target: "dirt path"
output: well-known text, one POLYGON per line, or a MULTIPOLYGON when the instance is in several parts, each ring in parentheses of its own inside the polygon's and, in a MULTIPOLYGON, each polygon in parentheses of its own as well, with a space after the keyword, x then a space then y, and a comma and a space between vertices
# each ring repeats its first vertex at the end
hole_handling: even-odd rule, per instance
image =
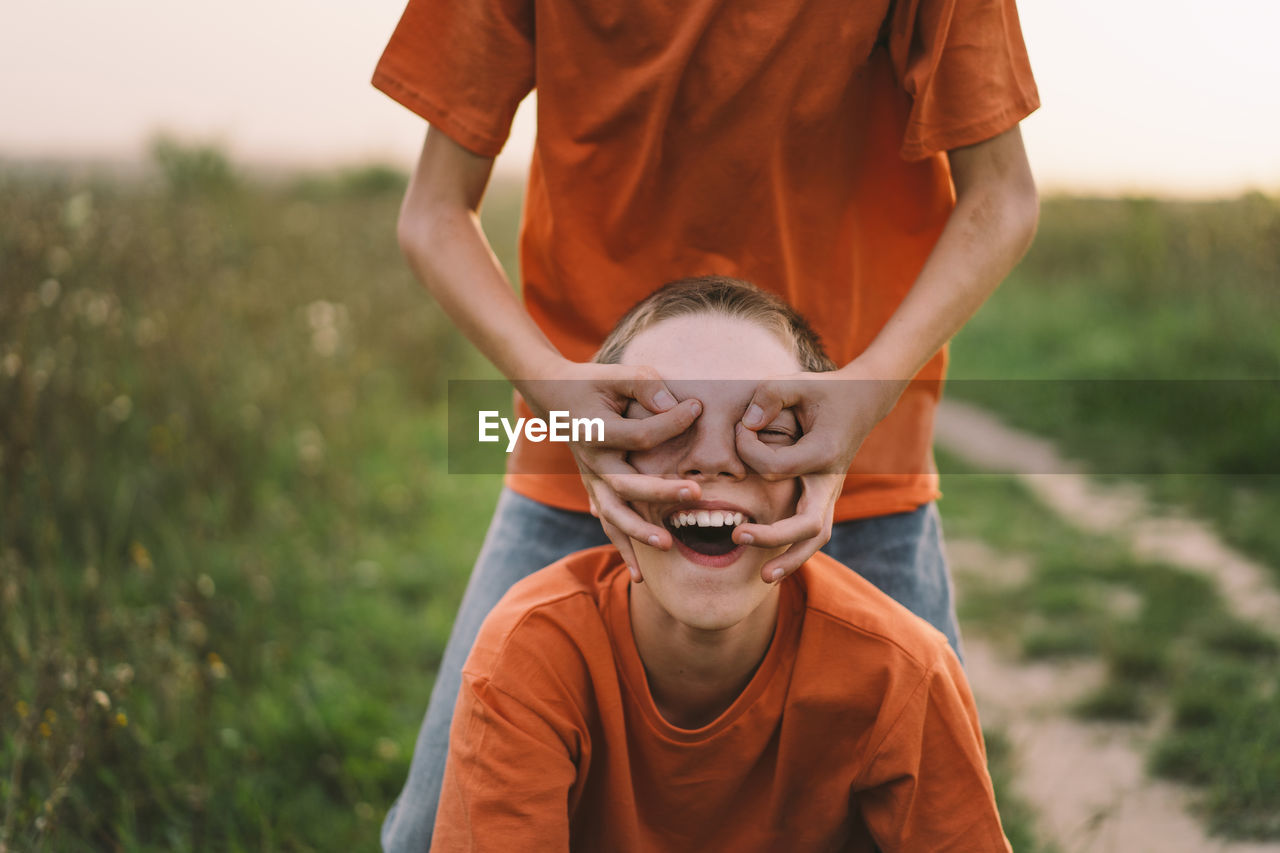
POLYGON ((944 400, 940 407, 935 432, 936 443, 971 466, 993 473, 1009 473, 1019 478, 1048 507, 1070 523, 1090 533, 1116 535, 1127 541, 1135 556, 1205 575, 1214 581, 1232 613, 1275 635, 1280 629, 1280 593, 1266 567, 1225 545, 1209 525, 1197 519, 1155 511, 1137 484, 1103 484, 1090 479, 1075 464, 1061 456, 1051 442, 1008 427, 986 411, 963 402, 944 400))
MULTIPOLYGON (((1040 835, 1066 853, 1154 852, 1175 853, 1280 853, 1280 842, 1234 842, 1209 837, 1193 813, 1195 794, 1191 789, 1147 776, 1144 755, 1162 723, 1142 724, 1086 723, 1072 716, 1068 709, 1100 684, 1106 675, 1100 663, 1017 662, 983 637, 965 635, 966 668, 985 723, 1001 727, 1016 751, 1015 791, 1036 810, 1040 835)), ((936 428, 937 444, 975 468, 1017 476, 1044 504, 1068 522, 1088 532, 1121 537, 1136 556, 1192 571, 1213 579, 1232 612, 1275 634, 1280 626, 1280 596, 1266 568, 1228 547, 1203 521, 1156 512, 1136 484, 1098 484, 1061 456, 1050 442, 1010 428, 976 406, 944 400, 936 428)), ((1031 568, 1019 557, 998 553, 979 542, 952 540, 947 546, 962 597, 966 577, 1017 585, 1031 568)))
POLYGON ((1067 853, 1280 853, 1280 843, 1232 842, 1207 836, 1202 825, 1190 814, 1195 795, 1184 787, 1147 777, 1142 754, 1153 733, 1150 726, 1080 723, 1063 710, 1101 680, 1100 668, 1078 665, 1026 664, 1009 662, 988 642, 966 635, 966 668, 985 724, 1001 727, 1017 755, 1015 792, 1036 810, 1038 833, 1067 853))

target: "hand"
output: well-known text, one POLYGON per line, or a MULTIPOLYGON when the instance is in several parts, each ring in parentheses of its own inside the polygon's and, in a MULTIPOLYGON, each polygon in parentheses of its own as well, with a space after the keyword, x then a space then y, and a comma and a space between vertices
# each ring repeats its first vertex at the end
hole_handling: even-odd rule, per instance
POLYGON ((692 398, 677 402, 655 370, 647 367, 574 363, 566 360, 557 364, 543 379, 517 381, 516 385, 536 414, 545 418, 551 410, 570 412, 572 418, 602 418, 604 440, 569 444, 590 499, 592 514, 599 518, 606 534, 622 555, 634 581, 642 581, 631 540, 638 540, 665 551, 673 546, 672 536, 665 528, 645 521, 628 502, 665 503, 699 499, 701 490, 698 482, 642 475, 629 464, 626 454, 630 451, 650 449, 684 432, 701 413, 701 402, 692 398), (632 399, 654 414, 648 418, 627 418, 623 415, 632 399))
POLYGON ((737 430, 737 449, 743 461, 769 481, 799 476, 802 488, 795 515, 768 525, 742 524, 733 533, 734 542, 762 547, 791 546, 762 567, 761 576, 767 584, 782 579, 798 568, 830 539, 835 505, 849 467, 860 445, 876 424, 889 412, 906 386, 907 381, 875 379, 855 360, 842 370, 830 373, 801 373, 760 382, 737 430), (762 443, 755 431, 771 423, 783 409, 793 409, 803 432, 799 441, 786 447, 762 443))

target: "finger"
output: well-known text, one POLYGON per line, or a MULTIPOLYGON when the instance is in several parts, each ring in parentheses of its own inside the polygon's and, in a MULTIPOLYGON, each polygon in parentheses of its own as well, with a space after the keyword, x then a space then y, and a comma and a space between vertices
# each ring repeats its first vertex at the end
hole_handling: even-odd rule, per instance
POLYGON ((767 525, 750 523, 737 526, 732 535, 733 541, 739 544, 768 548, 773 548, 792 545, 819 536, 824 526, 824 514, 819 507, 806 513, 800 513, 767 525))
POLYGON ((793 515, 768 525, 749 523, 738 526, 733 535, 734 541, 743 544, 753 544, 763 547, 775 547, 794 544, 818 535, 824 529, 829 531, 833 520, 835 504, 839 496, 844 480, 844 476, 811 475, 801 478, 802 490, 793 515))
POLYGON ((595 446, 626 450, 643 450, 650 449, 679 435, 689 428, 702 411, 702 404, 697 399, 686 399, 671 409, 645 418, 622 418, 608 421, 601 440, 595 446))
POLYGON ((759 429, 772 422, 783 409, 794 406, 796 402, 795 386, 791 383, 783 380, 764 380, 757 384, 753 396, 744 413, 742 423, 749 429, 759 429))
POLYGON ((698 499, 701 495, 701 485, 695 481, 641 474, 619 454, 614 453, 600 459, 598 469, 591 472, 593 490, 603 487, 609 488, 623 500, 628 502, 657 503, 668 503, 698 499))
POLYGON ((767 583, 774 583, 784 578, 796 570, 817 552, 830 538, 829 526, 823 533, 816 537, 794 544, 782 554, 767 562, 761 569, 761 579, 767 583))
POLYGON ((635 473, 629 474, 604 474, 601 479, 623 500, 629 502, 656 503, 672 503, 699 499, 701 494, 700 485, 694 480, 677 480, 635 473))
POLYGON ((796 444, 783 446, 764 444, 756 433, 744 426, 737 429, 736 445, 740 458, 753 470, 769 481, 815 473, 844 473, 846 467, 840 457, 839 446, 822 430, 804 435, 796 444))
POLYGON ((632 540, 618 528, 607 522, 602 522, 602 526, 607 536, 619 552, 629 572, 632 582, 637 583, 643 582, 643 576, 640 571, 635 554, 632 540))
POLYGON ((636 400, 651 412, 658 413, 666 412, 677 405, 676 399, 655 369, 646 366, 638 369, 636 374, 625 387, 627 396, 636 400))
POLYGON ((609 487, 597 488, 594 496, 600 509, 602 522, 615 526, 627 536, 661 550, 669 550, 673 543, 671 534, 664 528, 645 521, 636 511, 624 502, 609 487))

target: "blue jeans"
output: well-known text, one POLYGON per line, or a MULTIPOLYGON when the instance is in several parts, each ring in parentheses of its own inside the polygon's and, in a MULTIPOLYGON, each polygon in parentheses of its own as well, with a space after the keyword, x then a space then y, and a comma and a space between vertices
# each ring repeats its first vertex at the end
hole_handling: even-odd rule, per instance
MULTIPOLYGON (((416 746, 407 782, 382 824, 382 847, 389 853, 429 849, 448 751, 451 721, 461 682, 461 670, 485 617, 507 590, 519 580, 574 551, 608 543, 599 522, 590 515, 555 509, 504 489, 468 585, 447 646, 416 746)), ((931 503, 910 512, 838 523, 824 551, 840 562, 857 567, 865 578, 941 630, 959 654, 959 639, 949 572, 944 555, 937 506, 931 503)))

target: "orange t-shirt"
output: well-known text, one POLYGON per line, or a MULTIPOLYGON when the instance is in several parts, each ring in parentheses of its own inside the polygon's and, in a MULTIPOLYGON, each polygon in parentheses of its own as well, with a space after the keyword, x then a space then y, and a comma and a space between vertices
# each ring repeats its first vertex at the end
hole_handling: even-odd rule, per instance
MULTIPOLYGON (((778 294, 811 320, 837 364, 848 363, 871 343, 908 292, 955 204, 945 152, 1004 132, 1039 105, 1013 0, 767 0, 682 2, 590 0, 411 0, 374 73, 373 84, 473 152, 494 157, 505 142, 516 107, 536 83, 538 132, 525 203, 520 243, 523 296, 530 315, 567 358, 588 361, 624 311, 667 280, 711 273, 740 277, 778 294)), ((836 508, 837 520, 910 510, 939 494, 931 453, 932 421, 945 366, 945 350, 929 361, 892 413, 866 438, 836 508)), ((508 468, 508 485, 529 497, 561 508, 586 511, 586 496, 564 444, 522 442, 508 468)))
POLYGON ((655 707, 631 630, 628 605, 629 578, 616 551, 609 546, 578 552, 518 583, 486 619, 463 673, 432 849, 494 851, 834 851, 1008 851, 997 812, 976 711, 961 668, 943 636, 847 568, 819 553, 783 583, 773 642, 747 687, 720 717, 699 730, 676 729, 655 707))

